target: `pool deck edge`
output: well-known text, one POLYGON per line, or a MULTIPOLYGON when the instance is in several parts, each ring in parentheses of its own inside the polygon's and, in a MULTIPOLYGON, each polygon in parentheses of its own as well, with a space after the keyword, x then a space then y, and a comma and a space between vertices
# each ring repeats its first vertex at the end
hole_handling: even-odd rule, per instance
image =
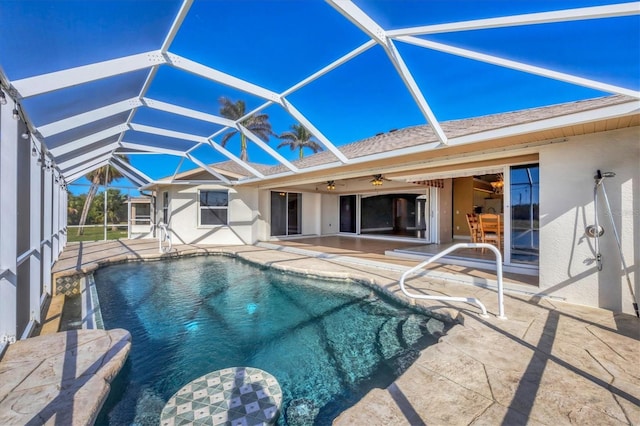
MULTIPOLYGON (((435 294, 475 297, 484 302, 490 314, 487 319, 480 316, 477 307, 463 303, 419 302, 422 307, 456 319, 458 323, 435 345, 422 350, 419 358, 389 388, 372 390, 357 403, 333 420, 336 425, 365 424, 371 425, 408 424, 640 424, 640 320, 634 317, 525 294, 505 294, 506 320, 496 318, 498 309, 496 293, 491 289, 466 285, 432 277, 417 277, 408 283, 414 291, 435 294)), ((54 268, 57 273, 74 273, 83 268, 92 271, 109 263, 204 254, 226 254, 236 256, 250 262, 296 273, 337 278, 351 278, 374 285, 389 294, 402 298, 398 284, 401 271, 366 262, 350 263, 341 258, 255 246, 177 246, 169 256, 157 254, 157 244, 135 240, 108 244, 69 245, 54 268)))
POLYGON ((0 424, 7 425, 30 424, 42 424, 89 425, 93 424, 108 395, 111 383, 123 366, 128 356, 131 344, 131 337, 128 331, 120 329, 112 330, 76 330, 46 335, 19 341, 10 346, 0 361, 0 424))

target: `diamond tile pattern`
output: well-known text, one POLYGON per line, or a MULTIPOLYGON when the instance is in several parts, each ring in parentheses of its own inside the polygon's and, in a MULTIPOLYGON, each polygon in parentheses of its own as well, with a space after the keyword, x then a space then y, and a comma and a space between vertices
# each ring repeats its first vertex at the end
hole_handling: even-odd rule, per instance
POLYGON ((56 285, 55 286, 55 294, 58 295, 63 294, 66 296, 72 296, 80 294, 80 282, 84 275, 79 274, 75 275, 60 277, 55 278, 56 285))
POLYGON ((165 406, 161 414, 161 426, 188 425, 211 425, 250 426, 274 424, 278 417, 282 400, 282 393, 278 382, 271 374, 255 368, 247 367, 234 367, 212 372, 191 382, 174 394, 165 406))

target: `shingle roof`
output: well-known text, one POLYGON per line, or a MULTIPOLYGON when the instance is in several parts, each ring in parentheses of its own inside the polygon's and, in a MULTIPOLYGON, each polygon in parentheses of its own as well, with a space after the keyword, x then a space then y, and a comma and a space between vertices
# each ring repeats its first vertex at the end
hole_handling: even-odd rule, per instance
MULTIPOLYGON (((449 139, 525 124, 615 105, 626 103, 637 99, 621 95, 604 97, 510 112, 457 120, 453 120, 439 123, 449 139)), ((438 142, 438 138, 431 127, 427 124, 392 131, 340 146, 341 150, 347 158, 352 159, 374 154, 378 154, 423 144, 438 142)), ((292 162, 297 167, 301 169, 333 163, 339 160, 329 151, 323 151, 292 162)), ((235 174, 250 177, 250 173, 232 161, 226 161, 209 166, 221 171, 228 171, 235 174)), ((254 168, 267 176, 287 172, 288 168, 282 165, 273 166, 251 163, 254 168)))
MULTIPOLYGON (((638 100, 633 98, 621 95, 615 95, 606 97, 560 104, 550 106, 489 115, 465 119, 448 121, 439 123, 449 139, 524 124, 624 103, 638 100)), ((351 159, 429 143, 438 142, 438 138, 431 127, 427 124, 406 128, 377 135, 339 147, 347 158, 351 159)), ((324 151, 293 162, 294 165, 302 169, 338 161, 336 157, 328 151, 324 151)), ((271 175, 288 171, 284 166, 278 165, 267 170, 266 174, 271 175)))

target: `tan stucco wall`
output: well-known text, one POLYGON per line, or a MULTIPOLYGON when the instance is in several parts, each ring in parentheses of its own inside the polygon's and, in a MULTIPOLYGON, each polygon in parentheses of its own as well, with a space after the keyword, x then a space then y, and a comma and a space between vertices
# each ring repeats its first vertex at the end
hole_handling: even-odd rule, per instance
POLYGON ((603 270, 598 272, 595 262, 594 240, 585 236, 585 228, 594 223, 594 177, 596 170, 616 172, 616 176, 604 182, 616 226, 620 237, 634 292, 639 294, 640 234, 640 134, 638 128, 625 129, 571 138, 569 142, 549 145, 540 150, 540 289, 545 293, 566 298, 571 302, 632 313, 630 293, 622 267, 609 216, 605 208, 604 200, 600 197, 599 221, 606 231, 600 239, 601 252, 603 256, 603 270))

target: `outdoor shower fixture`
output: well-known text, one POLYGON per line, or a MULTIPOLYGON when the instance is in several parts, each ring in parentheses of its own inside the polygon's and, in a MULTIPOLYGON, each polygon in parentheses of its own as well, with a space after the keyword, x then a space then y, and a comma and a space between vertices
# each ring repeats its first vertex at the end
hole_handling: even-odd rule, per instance
POLYGON ((606 178, 612 178, 617 175, 613 172, 602 172, 598 169, 594 178, 595 182, 594 193, 595 224, 587 226, 585 232, 587 236, 594 238, 594 247, 596 255, 596 263, 598 271, 601 271, 603 267, 603 257, 600 248, 600 238, 604 233, 604 229, 599 225, 598 206, 598 195, 600 189, 606 205, 608 216, 609 216, 614 237, 617 244, 620 258, 632 300, 634 309, 636 316, 640 318, 640 313, 633 289, 624 257, 618 232, 616 228, 603 180, 606 178))

